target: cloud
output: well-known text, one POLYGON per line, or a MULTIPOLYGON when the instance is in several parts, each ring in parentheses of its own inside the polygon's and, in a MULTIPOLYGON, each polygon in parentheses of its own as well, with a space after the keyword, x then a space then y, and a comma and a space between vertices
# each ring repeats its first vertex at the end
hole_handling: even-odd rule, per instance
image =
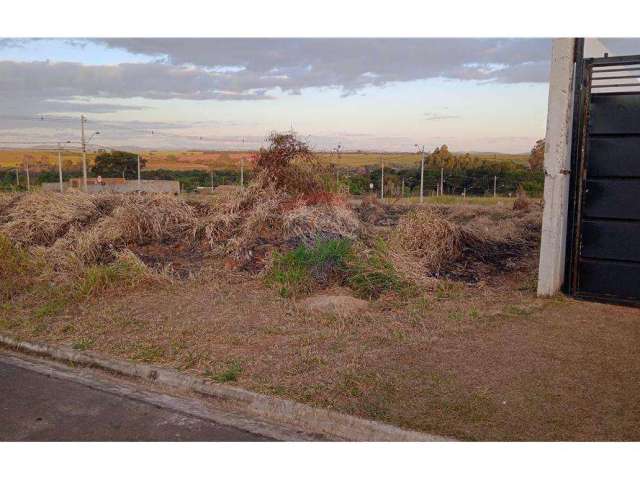
POLYGON ((438 121, 462 118, 458 115, 454 115, 440 114, 433 112, 427 112, 424 114, 425 120, 430 121, 438 121))
POLYGON ((548 64, 550 56, 550 41, 546 39, 268 39, 199 39, 146 38, 142 39, 100 39, 95 41, 133 53, 149 55, 164 59, 172 65, 194 65, 207 68, 236 67, 242 69, 237 76, 244 85, 264 82, 292 92, 309 87, 338 87, 347 92, 356 91, 366 86, 439 77, 463 80, 485 80, 501 82, 545 82, 536 70, 532 76, 509 76, 509 70, 528 63, 548 64), (493 75, 490 67, 501 66, 500 75, 493 75))
MULTIPOLYGON (((92 42, 149 56, 149 63, 122 63, 114 65, 89 65, 71 62, 36 61, 32 62, 0 61, 0 105, 6 112, 17 106, 40 113, 53 106, 48 100, 58 100, 57 111, 77 111, 76 98, 123 99, 174 99, 231 101, 272 99, 275 92, 280 91, 297 95, 305 88, 338 88, 345 97, 357 93, 367 87, 434 78, 504 83, 547 82, 550 44, 546 39, 248 39, 71 39, 66 41, 75 46, 92 42)), ((136 108, 102 102, 91 107, 93 112, 109 112, 136 108)), ((0 47, 30 41, 26 39, 2 39, 0 47)))

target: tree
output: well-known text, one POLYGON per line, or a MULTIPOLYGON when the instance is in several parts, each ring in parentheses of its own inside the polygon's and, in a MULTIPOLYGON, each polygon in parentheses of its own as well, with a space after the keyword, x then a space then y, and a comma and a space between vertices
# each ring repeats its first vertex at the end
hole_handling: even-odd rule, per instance
MULTIPOLYGON (((91 169, 94 174, 106 177, 118 177, 134 179, 137 178, 137 154, 128 152, 116 151, 108 153, 101 153, 96 156, 94 167, 91 169)), ((143 168, 146 164, 146 160, 140 157, 140 167, 143 168)))
POLYGON ((544 161, 545 141, 546 140, 542 139, 537 141, 535 145, 531 150, 530 155, 528 160, 530 169, 534 171, 543 169, 544 161))

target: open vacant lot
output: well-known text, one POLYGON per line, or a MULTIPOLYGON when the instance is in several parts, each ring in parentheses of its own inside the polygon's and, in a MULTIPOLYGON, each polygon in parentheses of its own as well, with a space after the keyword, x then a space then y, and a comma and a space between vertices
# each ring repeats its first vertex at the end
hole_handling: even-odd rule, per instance
POLYGON ((335 183, 320 163, 290 162, 290 158, 313 158, 305 145, 288 136, 277 137, 256 165, 258 170, 247 189, 231 188, 219 195, 185 199, 162 195, 57 193, 0 195, 0 331, 16 337, 68 345, 78 350, 95 350, 121 358, 173 367, 209 379, 432 433, 473 440, 640 440, 640 314, 637 309, 575 301, 562 296, 542 300, 535 296, 541 205, 521 195, 512 201, 459 202, 445 197, 420 204, 348 198, 326 187, 335 183))

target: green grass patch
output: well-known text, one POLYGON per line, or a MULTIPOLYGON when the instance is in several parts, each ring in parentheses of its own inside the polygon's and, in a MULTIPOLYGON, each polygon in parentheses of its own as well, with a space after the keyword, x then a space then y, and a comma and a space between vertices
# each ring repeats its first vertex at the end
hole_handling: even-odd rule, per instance
POLYGON ((398 274, 391 262, 387 260, 388 245, 383 240, 379 239, 373 249, 351 255, 348 264, 348 274, 346 278, 347 285, 359 296, 365 298, 375 298, 384 292, 391 291, 404 295, 410 295, 414 290, 413 285, 398 274))
POLYGON ((315 288, 335 283, 349 286, 359 296, 365 298, 374 298, 387 291, 393 291, 405 295, 412 291, 412 285, 400 276, 387 258, 387 244, 382 240, 378 240, 373 249, 356 248, 350 240, 340 239, 318 242, 311 246, 301 245, 290 252, 276 255, 272 268, 267 277, 267 285, 278 287, 280 296, 289 297, 310 293, 315 288))
POLYGON ((349 239, 318 241, 313 246, 301 245, 290 252, 276 255, 273 265, 267 276, 267 285, 277 286, 281 296, 288 297, 310 293, 314 288, 335 283, 348 286, 361 298, 375 298, 384 292, 392 291, 401 294, 410 294, 413 290, 411 283, 402 278, 387 259, 388 249, 387 244, 380 238, 371 250, 355 246, 349 239))
POLYGON ((94 265, 88 268, 83 276, 76 286, 76 292, 81 297, 88 297, 112 288, 129 288, 134 286, 141 282, 147 274, 147 270, 144 264, 138 260, 127 256, 124 256, 107 265, 94 265))
POLYGON ((236 381, 242 372, 242 368, 239 362, 233 360, 225 369, 217 373, 207 370, 204 373, 205 376, 217 382, 222 383, 236 381))
POLYGON ((327 285, 332 281, 343 276, 347 268, 347 262, 351 254, 351 241, 344 239, 318 241, 313 246, 301 245, 293 250, 283 254, 276 254, 272 268, 267 277, 267 283, 272 286, 277 286, 282 297, 289 297, 309 293, 316 285, 327 285))

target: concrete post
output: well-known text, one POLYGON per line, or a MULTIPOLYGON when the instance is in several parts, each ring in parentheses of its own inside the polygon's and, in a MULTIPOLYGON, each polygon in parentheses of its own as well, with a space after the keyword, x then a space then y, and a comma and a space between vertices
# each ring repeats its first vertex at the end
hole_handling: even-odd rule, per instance
POLYGON ((575 42, 573 38, 553 39, 551 69, 550 73, 548 111, 545 144, 544 168, 545 172, 544 197, 544 205, 537 293, 541 296, 555 295, 561 288, 564 276, 570 177, 574 73, 574 58, 575 42))

